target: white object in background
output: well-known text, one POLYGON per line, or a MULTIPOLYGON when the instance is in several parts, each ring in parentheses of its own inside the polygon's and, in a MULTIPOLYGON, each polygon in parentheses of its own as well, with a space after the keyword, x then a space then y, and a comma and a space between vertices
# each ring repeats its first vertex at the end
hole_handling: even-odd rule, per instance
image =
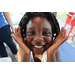
POLYGON ((12 61, 11 57, 2 57, 1 59, 0 57, 0 62, 12 62, 12 61))
POLYGON ((71 16, 74 18, 72 19, 75 19, 75 15, 71 16))
POLYGON ((6 43, 3 43, 5 47, 7 47, 6 43))
POLYGON ((20 21, 22 16, 21 17, 19 12, 13 12, 13 20, 16 21, 20 21))

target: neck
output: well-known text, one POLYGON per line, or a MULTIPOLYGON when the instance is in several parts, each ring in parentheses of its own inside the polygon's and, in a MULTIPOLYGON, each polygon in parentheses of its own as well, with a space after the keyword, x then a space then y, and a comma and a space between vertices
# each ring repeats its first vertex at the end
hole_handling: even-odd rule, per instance
POLYGON ((44 54, 35 54, 34 57, 34 61, 37 62, 41 62, 43 55, 44 54))

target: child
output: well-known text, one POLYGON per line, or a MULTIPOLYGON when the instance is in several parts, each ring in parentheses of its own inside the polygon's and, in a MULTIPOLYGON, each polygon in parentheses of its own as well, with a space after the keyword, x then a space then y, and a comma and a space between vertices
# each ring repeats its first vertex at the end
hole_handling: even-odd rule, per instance
POLYGON ((20 48, 19 51, 18 55, 20 56, 18 58, 20 59, 17 61, 28 62, 42 62, 40 61, 45 62, 54 62, 59 61, 59 49, 58 49, 61 44, 65 41, 67 40, 68 36, 64 36, 66 35, 66 31, 63 27, 61 30, 61 31, 60 33, 60 28, 58 22, 56 18, 52 13, 48 12, 27 12, 23 17, 21 20, 20 25, 19 23, 18 32, 16 28, 15 29, 15 35, 13 34, 11 35, 18 44, 20 48), (52 39, 55 37, 55 40, 52 39))

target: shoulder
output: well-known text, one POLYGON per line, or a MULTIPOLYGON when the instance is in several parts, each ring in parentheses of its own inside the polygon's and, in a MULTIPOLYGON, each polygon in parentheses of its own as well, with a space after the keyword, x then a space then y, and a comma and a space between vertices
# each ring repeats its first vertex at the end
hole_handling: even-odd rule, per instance
POLYGON ((18 52, 18 62, 21 62, 22 57, 22 53, 19 47, 18 52))

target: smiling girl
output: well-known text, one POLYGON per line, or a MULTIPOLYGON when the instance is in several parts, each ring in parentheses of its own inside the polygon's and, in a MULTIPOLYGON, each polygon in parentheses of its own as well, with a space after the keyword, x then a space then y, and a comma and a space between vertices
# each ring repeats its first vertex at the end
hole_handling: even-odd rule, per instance
POLYGON ((18 44, 20 48, 19 47, 18 56, 18 61, 25 62, 42 62, 40 61, 45 62, 58 62, 59 60, 60 54, 59 49, 58 49, 61 44, 67 40, 68 36, 64 36, 66 35, 66 30, 62 27, 60 32, 60 28, 58 22, 56 18, 52 13, 48 12, 27 12, 23 17, 21 20, 20 25, 19 23, 18 32, 16 28, 15 29, 15 35, 13 34, 11 35, 18 44), (54 38, 55 36, 55 40, 54 38))

